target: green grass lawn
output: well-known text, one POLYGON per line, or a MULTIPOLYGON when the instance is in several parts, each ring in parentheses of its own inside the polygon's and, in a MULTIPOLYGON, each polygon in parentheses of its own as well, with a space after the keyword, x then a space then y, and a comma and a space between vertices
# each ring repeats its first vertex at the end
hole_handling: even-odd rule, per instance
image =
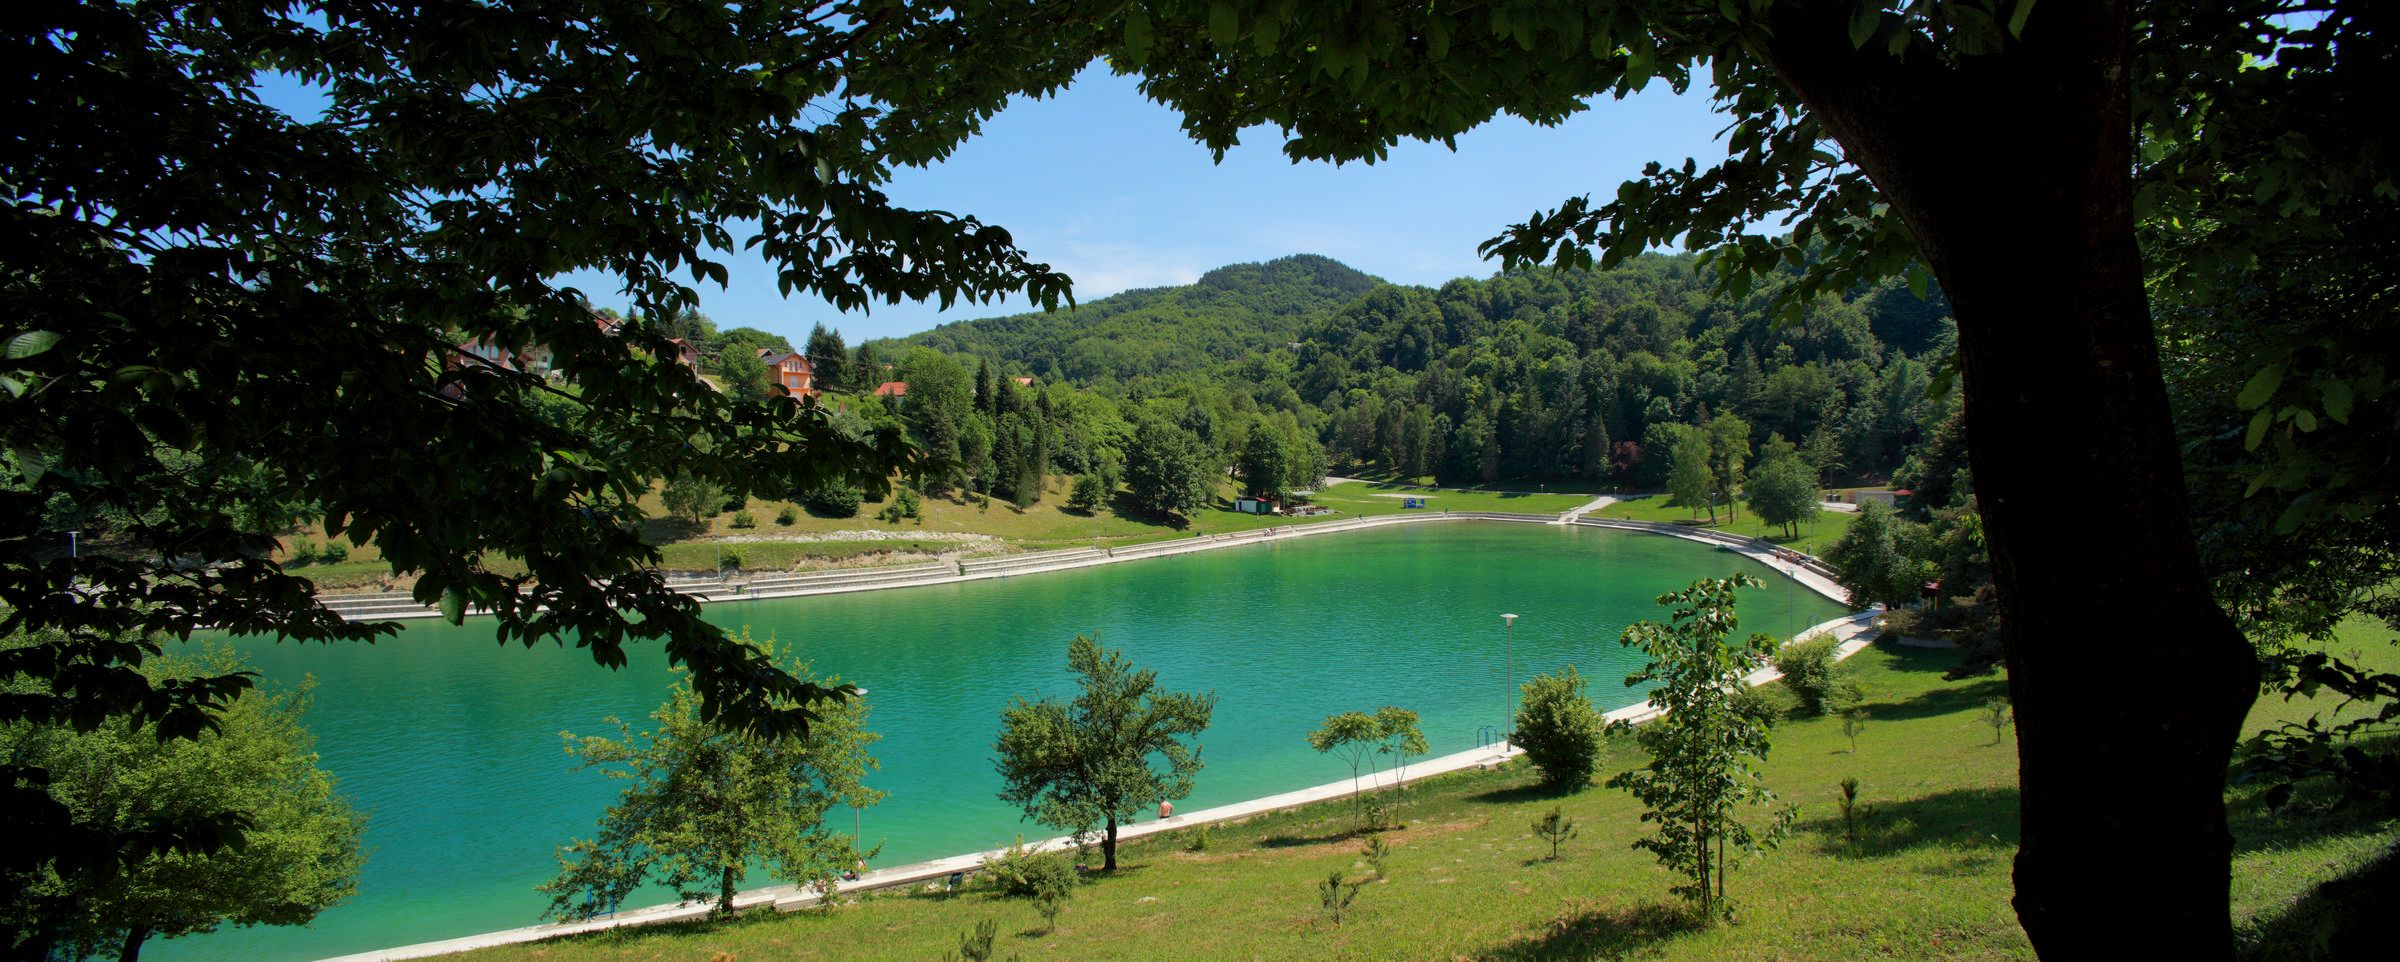
MULTIPOLYGON (((1819 510, 1814 523, 1802 521, 1798 538, 1788 537, 1781 528, 1764 523, 1745 507, 1737 518, 1729 518, 1725 506, 1719 505, 1715 530, 1747 537, 1759 537, 1817 553, 1840 537, 1855 517, 1853 513, 1819 510)), ((1665 523, 1689 524, 1693 522, 1695 513, 1691 508, 1677 504, 1667 495, 1651 495, 1637 499, 1615 502, 1595 514, 1599 517, 1665 523)), ((1707 527, 1707 511, 1700 511, 1698 526, 1707 527)))
POLYGON ((1555 515, 1578 507, 1592 500, 1590 495, 1567 493, 1536 493, 1530 490, 1522 491, 1435 489, 1389 483, 1358 482, 1334 485, 1316 493, 1311 500, 1342 513, 1352 515, 1410 514, 1414 509, 1402 508, 1408 498, 1423 498, 1429 511, 1488 511, 1555 515))
MULTIPOLYGON (((832 909, 603 933, 471 953, 473 960, 825 959, 937 960, 983 918, 999 923, 999 959, 1661 959, 1680 960, 2031 959, 2010 907, 2009 865, 2016 841, 2014 736, 1983 723, 1983 702, 2004 690, 1999 677, 1944 681, 1949 653, 1877 647, 1851 661, 1872 718, 1853 750, 1834 719, 1793 720, 1777 727, 1767 778, 1781 798, 1802 806, 1797 833, 1776 852, 1742 866, 1730 881, 1738 922, 1704 931, 1685 924, 1666 892, 1671 877, 1630 844, 1644 829, 1629 795, 1596 787, 1560 800, 1538 792, 1524 766, 1447 776, 1416 786, 1398 808, 1406 827, 1381 834, 1391 849, 1386 875, 1363 886, 1342 925, 1331 924, 1318 904, 1317 885, 1330 873, 1370 879, 1349 803, 1334 802, 1213 829, 1204 850, 1191 850, 1192 831, 1130 844, 1119 874, 1084 884, 1049 932, 1029 901, 985 894, 886 893, 832 909), (1844 837, 1834 813, 1841 778, 1858 777, 1873 813, 1855 846, 1844 837), (1581 830, 1553 863, 1528 826, 1555 803, 1581 830)), ((2316 883, 2374 858, 2396 838, 2392 824, 2353 816, 2270 817, 2237 793, 2236 916, 2255 937, 2316 883)), ((1603 775, 1638 763, 1631 746, 1614 745, 1601 766, 1603 775)), ((2283 716, 2264 710, 2253 726, 2283 716)), ((1344 773, 1329 760, 1328 781, 1344 773)))

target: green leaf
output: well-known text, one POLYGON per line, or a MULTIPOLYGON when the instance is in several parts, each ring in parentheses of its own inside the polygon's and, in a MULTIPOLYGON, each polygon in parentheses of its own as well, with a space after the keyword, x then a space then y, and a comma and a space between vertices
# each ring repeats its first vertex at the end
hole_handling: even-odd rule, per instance
POLYGON ((1930 280, 1927 272, 1921 264, 1912 263, 1906 272, 1907 283, 1912 294, 1919 300, 1924 300, 1929 296, 1930 280))
POLYGON ((463 591, 455 586, 445 589, 440 601, 440 609, 443 619, 453 625, 463 624, 463 620, 466 601, 463 591))
POLYGON ((1153 42, 1153 28, 1146 10, 1139 6, 1128 7, 1123 36, 1123 41, 1131 62, 1137 65, 1145 61, 1153 42))
POLYGON ((2314 413, 2304 409, 2292 409, 2292 420, 2301 432, 2312 432, 2317 429, 2318 423, 2314 413))
POLYGON ((2035 0, 2018 0, 2007 24, 2007 30, 2012 37, 2021 39, 2027 22, 2035 4, 2035 0))
POLYGON ((2272 412, 2261 407, 2251 419, 2245 434, 2244 444, 2245 450, 2256 451, 2261 444, 2273 420, 2272 412))
POLYGON ((2324 410, 2328 417, 2337 423, 2348 425, 2354 402, 2352 389, 2346 381, 2335 379, 2329 379, 2320 386, 2324 410))
POLYGON ((1237 41, 1239 25, 1238 15, 1232 3, 1221 0, 1212 4, 1209 13, 1209 32, 1212 43, 1220 47, 1230 47, 1237 41))
POLYGON ((2237 404, 2240 409, 2247 410, 2259 408, 2272 398, 2285 378, 2286 370, 2283 364, 2271 364, 2257 372, 2244 386, 2237 397, 2237 404))
POLYGON ((1849 25, 1849 37, 1854 47, 1863 49, 1881 24, 1883 13, 1880 3, 1868 2, 1860 2, 1855 6, 1849 25))
POLYGON ((62 336, 57 332, 39 330, 22 333, 9 340, 5 349, 6 358, 12 360, 27 358, 43 353, 53 348, 62 336))

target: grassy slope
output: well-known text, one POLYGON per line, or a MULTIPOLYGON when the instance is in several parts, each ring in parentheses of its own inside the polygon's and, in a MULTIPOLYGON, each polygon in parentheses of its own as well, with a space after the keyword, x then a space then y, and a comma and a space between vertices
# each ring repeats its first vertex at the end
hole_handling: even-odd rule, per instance
MULTIPOLYGON (((1854 517, 1853 513, 1819 510, 1815 523, 1803 522, 1800 526, 1800 538, 1787 538, 1780 528, 1763 523, 1745 507, 1737 518, 1729 520, 1725 506, 1719 506, 1717 530, 1748 537, 1762 537, 1775 542, 1820 551, 1840 537, 1854 517)), ((1666 523, 1691 523, 1695 515, 1690 508, 1676 504, 1666 495, 1652 495, 1637 499, 1615 502, 1596 514, 1600 517, 1666 523)), ((1701 511, 1698 526, 1706 527, 1707 512, 1701 511)))
MULTIPOLYGON (((1779 851, 1736 872, 1731 884, 1741 923, 1708 931, 1685 929, 1667 909, 1669 876, 1629 843, 1641 832, 1637 805, 1624 793, 1595 788, 1560 801, 1535 794, 1524 768, 1443 777, 1415 790, 1400 812, 1408 827, 1384 836, 1393 848, 1388 879, 1366 885, 1342 926, 1330 925, 1317 904, 1316 885, 1330 872, 1367 877, 1347 807, 1339 802, 1216 829, 1205 852, 1185 851, 1182 836, 1136 844, 1119 876, 1083 886, 1050 934, 1028 902, 985 895, 888 894, 828 911, 609 933, 473 953, 477 960, 541 958, 547 962, 689 958, 936 959, 981 918, 999 920, 1001 957, 1036 959, 1568 959, 1632 957, 1674 959, 2030 959, 2009 907, 2009 862, 2015 843, 2013 738, 1995 743, 1980 706, 2003 689, 1999 678, 1944 681, 1944 653, 1876 648, 1853 660, 1873 717, 1853 754, 1834 720, 1791 721, 1778 729, 1767 775, 1776 792, 1803 807, 1798 833, 1779 851), (1865 840, 1852 851, 1833 820, 1836 784, 1857 776, 1874 811, 1865 840), (1562 862, 1548 863, 1526 827, 1554 802, 1582 827, 1562 862)), ((2373 858, 2395 838, 2392 825, 2336 816, 2275 821, 2237 794, 2236 913, 2246 925, 2273 919, 2312 885, 2373 858)), ((2364 648, 2387 665, 2395 660, 2385 634, 2353 624, 2338 645, 2364 648)), ((2278 702, 2261 705, 2252 730, 2295 710, 2278 702)), ((1603 762, 1603 773, 1632 766, 1637 759, 1621 745, 1603 762)))

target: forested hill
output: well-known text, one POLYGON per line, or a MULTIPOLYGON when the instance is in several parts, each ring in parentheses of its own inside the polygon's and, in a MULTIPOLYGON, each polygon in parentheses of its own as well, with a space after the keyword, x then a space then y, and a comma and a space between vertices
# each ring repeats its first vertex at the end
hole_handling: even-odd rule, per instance
POLYGON ((1326 257, 1305 254, 1214 269, 1190 285, 1127 291, 1062 310, 951 323, 899 341, 990 360, 1005 369, 1054 379, 1088 383, 1197 370, 1299 340, 1302 330, 1385 282, 1326 257))

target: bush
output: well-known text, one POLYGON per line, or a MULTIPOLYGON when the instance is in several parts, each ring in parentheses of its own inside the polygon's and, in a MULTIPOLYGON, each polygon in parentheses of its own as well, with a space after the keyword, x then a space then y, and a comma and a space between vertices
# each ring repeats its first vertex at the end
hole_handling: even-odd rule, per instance
POLYGON ((1020 839, 1002 854, 986 859, 982 864, 982 875, 1005 897, 1040 897, 1046 892, 1070 890, 1075 881, 1073 866, 1064 855, 1039 853, 1027 850, 1020 839))
POLYGON ((734 529, 746 529, 756 527, 756 520, 753 514, 746 510, 735 511, 731 524, 734 529))
POLYGON ((862 493, 858 488, 836 483, 828 483, 803 493, 799 499, 812 513, 829 518, 848 518, 857 515, 862 499, 862 493))
POLYGON ((1583 692, 1585 682, 1571 665, 1560 675, 1540 675, 1523 685, 1523 701, 1516 716, 1514 741, 1541 771, 1544 785, 1554 790, 1574 792, 1587 786, 1595 769, 1601 741, 1601 719, 1583 692))
POLYGON ((329 540, 322 549, 321 557, 323 561, 330 564, 343 562, 348 559, 349 549, 347 545, 341 542, 329 540))
POLYGON ((1102 480, 1096 474, 1086 473, 1077 477, 1073 485, 1067 506, 1071 509, 1087 514, 1094 514, 1105 498, 1102 480))
POLYGON ((319 549, 315 541, 303 539, 297 542, 291 550, 288 564, 292 566, 305 566, 316 563, 319 558, 319 549))
POLYGON ((1815 635, 1784 646, 1773 655, 1773 665, 1782 673, 1784 683, 1798 701, 1800 713, 1807 716, 1824 716, 1837 710, 1853 699, 1854 689, 1845 679, 1844 667, 1833 658, 1838 642, 1829 635, 1815 635))
POLYGON ((785 506, 780 510, 775 519, 775 523, 781 526, 789 526, 795 523, 797 519, 797 512, 793 507, 785 506))
POLYGON ((723 552, 721 558, 721 570, 742 570, 746 564, 746 559, 742 551, 729 549, 723 552))

